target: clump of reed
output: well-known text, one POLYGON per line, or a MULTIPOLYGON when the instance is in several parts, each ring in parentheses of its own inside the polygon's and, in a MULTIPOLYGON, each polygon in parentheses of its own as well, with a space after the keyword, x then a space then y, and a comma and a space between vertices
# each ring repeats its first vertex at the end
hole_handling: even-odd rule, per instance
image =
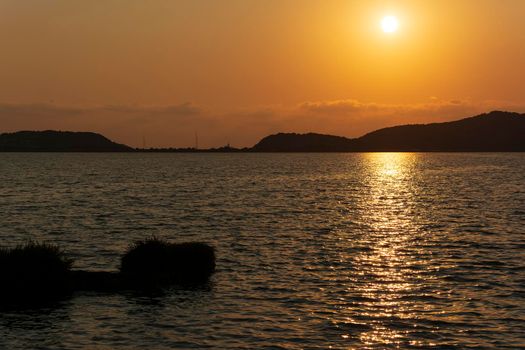
POLYGON ((17 246, 13 248, 0 248, 0 297, 4 301, 11 300, 15 301, 20 300, 37 301, 41 299, 50 299, 63 297, 71 292, 69 281, 69 275, 73 262, 60 247, 52 244, 31 242, 17 246))
POLYGON ((120 270, 112 272, 71 270, 73 262, 60 247, 52 244, 31 242, 11 248, 0 248, 0 306, 15 304, 31 304, 60 299, 76 291, 119 292, 126 290, 152 290, 176 284, 183 285, 194 285, 206 282, 215 270, 215 252, 213 247, 203 243, 173 243, 153 237, 133 243, 122 257, 120 270))
POLYGON ((215 253, 214 248, 206 244, 197 242, 179 243, 171 243, 165 240, 154 237, 153 237, 133 243, 121 259, 120 273, 125 281, 134 286, 162 286, 177 283, 198 283, 207 280, 211 274, 215 271, 215 253))

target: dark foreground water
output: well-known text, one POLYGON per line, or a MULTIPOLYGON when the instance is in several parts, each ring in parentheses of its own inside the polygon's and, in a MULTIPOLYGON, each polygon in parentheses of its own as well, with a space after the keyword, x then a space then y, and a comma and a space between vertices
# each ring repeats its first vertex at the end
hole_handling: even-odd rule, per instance
POLYGON ((46 309, 0 312, 0 349, 139 349, 199 348, 230 349, 349 349, 425 348, 448 349, 525 349, 525 154, 381 154, 0 154, 0 234, 4 247, 33 239, 59 243, 76 259, 76 267, 94 270, 117 269, 119 256, 131 241, 154 234, 175 241, 206 241, 217 247, 218 269, 209 285, 195 291, 170 290, 162 295, 111 295, 81 294, 46 309))

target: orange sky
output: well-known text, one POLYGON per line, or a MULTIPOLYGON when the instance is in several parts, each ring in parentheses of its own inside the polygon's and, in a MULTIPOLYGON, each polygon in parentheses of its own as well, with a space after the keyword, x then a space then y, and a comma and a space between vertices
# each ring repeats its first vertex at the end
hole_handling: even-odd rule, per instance
POLYGON ((432 0, 393 1, 367 0, 117 0, 91 1, 51 0, 36 1, 0 0, 0 131, 51 129, 96 131, 120 142, 141 147, 144 134, 148 146, 192 146, 196 130, 202 147, 219 146, 229 142, 234 146, 251 146, 263 136, 280 131, 317 132, 354 137, 380 127, 403 123, 451 120, 494 109, 525 110, 525 0, 432 0), (396 15, 401 25, 396 33, 384 34, 379 23, 385 15, 396 15))

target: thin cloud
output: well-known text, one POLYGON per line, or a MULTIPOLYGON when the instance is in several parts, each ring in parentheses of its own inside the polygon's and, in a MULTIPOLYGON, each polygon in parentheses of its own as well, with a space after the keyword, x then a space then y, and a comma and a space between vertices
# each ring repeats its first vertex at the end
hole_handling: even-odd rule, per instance
POLYGON ((146 114, 193 115, 198 115, 203 111, 198 107, 188 102, 176 105, 158 106, 113 105, 93 106, 82 107, 84 106, 67 106, 43 103, 41 104, 20 104, 0 103, 0 115, 3 116, 9 114, 24 115, 28 116, 35 115, 50 115, 58 117, 65 115, 68 116, 83 114, 90 114, 95 112, 102 113, 146 114))
POLYGON ((410 104, 390 104, 366 103, 355 100, 342 100, 328 101, 306 102, 299 105, 298 109, 314 113, 340 113, 344 114, 365 113, 381 114, 404 113, 414 113, 423 112, 427 113, 446 112, 461 112, 473 110, 481 106, 480 105, 465 101, 460 100, 442 101, 433 98, 430 102, 426 103, 410 104))
POLYGON ((183 116, 194 115, 198 115, 202 113, 202 109, 190 103, 184 103, 179 105, 157 106, 136 106, 116 105, 112 105, 97 107, 95 109, 96 111, 105 112, 125 113, 134 114, 162 115, 183 116))

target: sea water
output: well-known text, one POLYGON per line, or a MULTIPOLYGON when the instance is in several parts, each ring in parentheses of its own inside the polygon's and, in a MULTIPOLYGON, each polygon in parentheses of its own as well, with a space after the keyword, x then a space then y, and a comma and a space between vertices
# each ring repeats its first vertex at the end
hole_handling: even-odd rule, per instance
POLYGON ((200 241, 212 244, 217 252, 217 271, 208 284, 197 289, 171 289, 152 295, 134 293, 112 294, 82 293, 44 308, 0 312, 0 349, 139 349, 207 348, 220 349, 387 349, 391 348, 438 349, 525 349, 525 154, 364 153, 360 154, 121 154, 4 153, 0 155, 0 234, 2 246, 13 246, 31 239, 60 244, 75 261, 75 268, 91 270, 118 270, 119 258, 131 242, 153 235, 175 242, 200 241))

